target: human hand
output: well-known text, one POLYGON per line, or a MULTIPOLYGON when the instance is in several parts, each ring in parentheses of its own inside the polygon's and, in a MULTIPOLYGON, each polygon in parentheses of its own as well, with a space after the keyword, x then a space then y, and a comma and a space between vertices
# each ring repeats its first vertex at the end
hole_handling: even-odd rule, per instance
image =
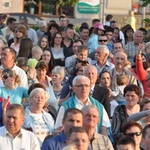
POLYGON ((36 71, 36 70, 33 66, 31 67, 30 67, 29 71, 27 73, 30 79, 34 80, 35 78, 36 80, 36 74, 37 76, 36 71))
POLYGON ((77 69, 81 67, 82 63, 78 62, 75 67, 77 69))
POLYGON ((2 109, 5 110, 10 106, 10 96, 8 96, 7 100, 5 99, 2 100, 2 109))
POLYGON ((53 135, 57 135, 61 132, 63 132, 61 131, 65 128, 63 126, 59 126, 59 127, 55 129, 53 135))
POLYGON ((137 55, 141 55, 141 53, 144 48, 144 44, 139 44, 138 48, 138 52, 137 55))

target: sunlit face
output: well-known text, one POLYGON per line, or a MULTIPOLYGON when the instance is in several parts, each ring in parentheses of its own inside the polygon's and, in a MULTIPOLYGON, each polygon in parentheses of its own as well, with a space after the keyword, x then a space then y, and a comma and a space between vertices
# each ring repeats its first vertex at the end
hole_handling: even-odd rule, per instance
POLYGON ((53 85, 55 83, 60 83, 60 85, 63 79, 60 75, 61 74, 53 73, 52 74, 52 81, 53 85))
POLYGON ((67 26, 67 19, 65 18, 60 18, 59 23, 60 21, 60 26, 67 26))
MULTIPOLYGON (((141 129, 140 131, 139 127, 135 126, 132 126, 132 127, 126 130, 126 133, 127 135, 131 133, 140 132, 141 134, 141 129)), ((138 135, 140 136, 135 135, 133 136, 134 142, 135 140, 136 145, 140 145, 142 138, 142 134, 138 135)))
POLYGON ((21 110, 17 109, 13 109, 15 110, 11 110, 7 111, 6 116, 6 121, 5 126, 9 133, 13 135, 18 134, 24 121, 24 118, 22 114, 21 115, 21 110))
POLYGON ((114 43, 113 50, 113 54, 117 53, 119 51, 123 50, 123 47, 121 43, 114 43))
POLYGON ((64 127, 64 132, 67 134, 72 127, 75 126, 80 126, 80 128, 83 124, 83 117, 81 113, 78 113, 74 114, 70 112, 67 114, 67 115, 66 119, 62 121, 62 123, 64 127))
POLYGON ((49 51, 45 50, 42 55, 42 60, 43 60, 48 64, 49 64, 51 57, 51 53, 49 51))
POLYGON ((90 79, 90 84, 93 85, 96 83, 98 75, 97 72, 96 68, 92 67, 90 67, 84 71, 84 75, 90 79))
POLYGON ((18 30, 17 31, 16 29, 15 34, 17 38, 22 38, 23 37, 23 33, 18 30))
POLYGON ((78 47, 82 45, 82 43, 80 42, 75 42, 77 43, 73 43, 73 51, 76 56, 78 52, 78 47))
POLYGON ((98 111, 94 108, 91 108, 89 109, 84 112, 83 113, 84 115, 83 119, 84 117, 83 122, 84 126, 88 128, 88 127, 92 127, 95 128, 99 121, 99 115, 98 111))
POLYGON ((107 47, 108 41, 107 36, 99 36, 98 39, 98 44, 101 45, 106 45, 107 47))
POLYGON ((106 62, 108 55, 109 54, 104 53, 103 48, 98 48, 96 51, 95 55, 95 59, 99 62, 106 62))
POLYGON ((79 79, 77 80, 75 85, 72 87, 73 91, 78 99, 88 98, 88 97, 90 90, 90 82, 88 78, 82 78, 84 79, 79 79))
POLYGON ((80 35, 83 40, 88 40, 89 36, 89 29, 83 29, 81 33, 80 31, 80 35))
POLYGON ((104 87, 109 88, 111 84, 111 78, 109 73, 106 72, 102 74, 100 80, 101 85, 104 87))
POLYGON ((9 48, 4 50, 1 52, 1 62, 4 66, 5 65, 12 63, 13 65, 14 61, 14 56, 10 53, 10 49, 9 48))
POLYGON ((44 37, 43 37, 41 41, 41 48, 43 49, 47 47, 48 43, 48 39, 44 37))
POLYGON ((70 144, 75 144, 78 150, 87 150, 89 145, 89 138, 87 134, 88 133, 74 132, 71 134, 71 136, 68 142, 70 144))
POLYGON ((136 32, 133 37, 134 42, 137 44, 139 44, 143 42, 143 33, 141 32, 136 32))
POLYGON ((54 43, 60 45, 62 41, 62 36, 60 34, 56 34, 56 36, 54 40, 54 43))
POLYGON ((30 99, 31 104, 32 108, 37 108, 37 107, 42 109, 44 106, 46 102, 46 98, 44 93, 43 92, 39 92, 37 93, 31 98, 30 99))
POLYGON ((133 38, 133 30, 131 29, 127 31, 126 34, 127 38, 133 38))
POLYGON ((6 73, 2 73, 2 77, 3 85, 4 83, 5 87, 9 87, 7 86, 12 85, 14 84, 14 79, 11 75, 10 77, 10 74, 5 72, 6 73))
POLYGON ((125 95, 126 103, 127 106, 132 107, 136 105, 139 101, 140 98, 139 97, 134 91, 127 91, 125 95))
POLYGON ((45 69, 37 68, 36 71, 38 78, 42 78, 40 77, 45 78, 47 70, 45 69))
POLYGON ((123 69, 127 60, 125 54, 121 52, 117 52, 115 55, 114 64, 115 64, 115 68, 118 69, 123 69))
POLYGON ((84 61, 86 60, 88 55, 88 51, 84 50, 85 51, 78 52, 77 57, 79 60, 84 61))

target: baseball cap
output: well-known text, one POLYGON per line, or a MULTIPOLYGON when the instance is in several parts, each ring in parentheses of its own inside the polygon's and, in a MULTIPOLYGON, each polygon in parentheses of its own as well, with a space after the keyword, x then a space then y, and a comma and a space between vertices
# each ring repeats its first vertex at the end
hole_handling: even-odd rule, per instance
POLYGON ((102 23, 98 22, 97 21, 94 25, 94 28, 97 28, 101 30, 105 31, 105 30, 102 23))

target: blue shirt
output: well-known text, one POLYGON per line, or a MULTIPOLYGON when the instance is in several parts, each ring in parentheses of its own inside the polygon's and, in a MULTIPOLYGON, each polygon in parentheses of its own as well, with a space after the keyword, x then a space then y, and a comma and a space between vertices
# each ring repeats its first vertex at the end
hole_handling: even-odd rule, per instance
POLYGON ((9 90, 4 87, 0 87, 0 96, 6 99, 7 99, 9 95, 10 97, 10 104, 21 104, 22 103, 22 99, 28 97, 28 89, 23 87, 18 87, 14 89, 10 90, 9 90))
POLYGON ((63 133, 65 132, 61 132, 60 134, 49 139, 43 142, 43 144, 41 150, 60 150, 66 146, 66 135, 63 133))

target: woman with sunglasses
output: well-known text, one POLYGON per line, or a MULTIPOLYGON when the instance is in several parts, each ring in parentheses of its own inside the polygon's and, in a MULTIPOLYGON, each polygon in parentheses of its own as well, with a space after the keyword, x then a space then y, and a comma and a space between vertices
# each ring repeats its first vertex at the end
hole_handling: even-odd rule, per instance
POLYGON ((122 127, 123 134, 129 136, 133 138, 136 144, 136 146, 135 150, 142 150, 142 147, 141 149, 140 145, 142 138, 142 126, 134 121, 130 120, 132 121, 127 122, 129 123, 124 124, 123 129, 122 127))
POLYGON ((120 105, 116 107, 112 118, 112 131, 115 142, 117 142, 123 134, 122 132, 122 128, 125 123, 127 123, 127 120, 130 115, 137 113, 140 111, 140 107, 138 103, 139 103, 141 96, 141 88, 139 86, 132 84, 128 85, 124 88, 124 95, 126 103, 125 105, 120 105))
POLYGON ((0 96, 6 99, 7 99, 9 95, 10 97, 10 104, 22 104, 24 99, 28 97, 28 89, 24 88, 25 87, 20 87, 21 81, 19 75, 16 74, 14 70, 9 69, 5 69, 4 71, 3 69, 2 75, 2 79, 4 86, 2 87, 0 87, 0 96))

